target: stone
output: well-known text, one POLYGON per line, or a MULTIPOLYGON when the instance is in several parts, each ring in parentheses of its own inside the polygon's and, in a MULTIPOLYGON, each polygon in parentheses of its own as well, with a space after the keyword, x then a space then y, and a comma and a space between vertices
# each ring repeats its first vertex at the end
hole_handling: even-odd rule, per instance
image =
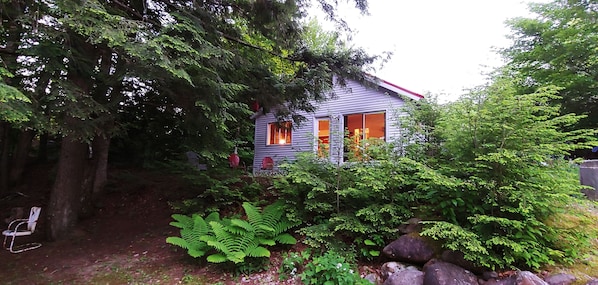
POLYGON ((471 272, 451 263, 446 262, 439 260, 430 260, 424 267, 424 284, 429 285, 479 285, 477 276, 471 272))
POLYGON ((413 267, 409 267, 409 268, 398 271, 393 274, 387 279, 384 281, 383 285, 424 285, 424 273, 421 271, 413 267))
POLYGON ((585 284, 588 285, 598 285, 598 279, 592 279, 594 280, 590 280, 585 284))
POLYGON ((554 274, 549 276, 544 279, 545 282, 551 285, 569 285, 575 282, 578 279, 574 276, 569 274, 562 273, 558 273, 560 274, 554 274))
POLYGON ((381 275, 382 279, 385 280, 390 277, 394 273, 404 269, 407 267, 403 264, 398 262, 386 262, 380 267, 381 275))
POLYGON ((515 285, 516 283, 516 276, 511 276, 503 279, 499 279, 493 278, 483 282, 484 283, 480 282, 480 285, 515 285))
MULTIPOLYGON (((473 262, 465 259, 463 253, 459 251, 450 250, 446 250, 442 252, 442 253, 440 258, 444 261, 457 265, 467 270, 479 275, 489 271, 489 269, 480 266, 476 266, 473 262)), ((481 276, 486 280, 490 279, 491 277, 485 278, 487 277, 481 276)))
POLYGON ((374 273, 369 273, 364 277, 362 277, 371 283, 371 284, 378 285, 382 284, 382 280, 378 274, 374 273))
POLYGON ((396 261, 402 261, 417 264, 423 264, 433 258, 436 253, 435 248, 429 240, 416 233, 409 234, 403 235, 396 240, 387 245, 383 250, 383 254, 390 259, 396 261))
POLYGON ((546 282, 531 272, 527 271, 521 271, 516 274, 516 285, 549 285, 546 282))

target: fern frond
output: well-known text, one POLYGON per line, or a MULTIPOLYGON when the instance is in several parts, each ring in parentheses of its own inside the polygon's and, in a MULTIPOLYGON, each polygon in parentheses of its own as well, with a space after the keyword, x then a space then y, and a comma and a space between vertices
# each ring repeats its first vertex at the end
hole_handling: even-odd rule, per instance
POLYGON ((259 240, 259 244, 269 245, 270 246, 274 246, 276 243, 274 239, 272 239, 260 238, 259 240))
POLYGON ((275 237, 274 240, 281 244, 287 244, 292 245, 297 243, 297 240, 291 235, 287 233, 283 233, 275 237))
POLYGON ((242 206, 244 209, 247 216, 247 219, 249 223, 250 223, 254 226, 258 225, 262 223, 262 215, 260 212, 260 208, 257 207, 248 202, 244 202, 242 206))
MULTIPOLYGON (((255 232, 255 230, 253 226, 248 222, 243 220, 237 219, 231 219, 231 225, 242 228, 244 230, 247 232, 255 232)), ((235 234, 239 234, 240 235, 244 233, 240 232, 235 232, 235 234)))
POLYGON ((174 226, 180 228, 187 228, 192 227, 193 223, 193 221, 191 217, 185 215, 179 214, 174 214, 170 216, 176 221, 170 222, 171 227, 172 226, 174 226))
POLYGON ((247 256, 254 257, 270 257, 270 251, 267 249, 263 247, 257 246, 259 247, 252 248, 252 249, 248 251, 247 256))
POLYGON ((217 254, 213 254, 207 257, 206 260, 209 262, 216 263, 220 263, 225 262, 229 260, 226 255, 225 255, 221 253, 215 253, 217 254))
POLYGON ((188 249, 188 245, 187 241, 180 237, 168 237, 167 239, 166 237, 166 242, 170 244, 178 246, 185 249, 188 249))

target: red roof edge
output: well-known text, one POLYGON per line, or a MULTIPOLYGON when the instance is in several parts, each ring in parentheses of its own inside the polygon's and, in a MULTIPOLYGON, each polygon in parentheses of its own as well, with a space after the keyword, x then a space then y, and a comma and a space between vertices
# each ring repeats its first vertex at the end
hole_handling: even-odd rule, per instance
POLYGON ((392 83, 385 80, 380 80, 383 82, 396 88, 411 94, 414 96, 421 98, 424 98, 424 96, 420 94, 409 90, 405 88, 404 88, 392 83))
POLYGON ((412 99, 417 100, 424 98, 424 96, 420 94, 407 89, 377 77, 370 74, 366 74, 372 77, 379 86, 388 89, 397 93, 408 97, 412 99))

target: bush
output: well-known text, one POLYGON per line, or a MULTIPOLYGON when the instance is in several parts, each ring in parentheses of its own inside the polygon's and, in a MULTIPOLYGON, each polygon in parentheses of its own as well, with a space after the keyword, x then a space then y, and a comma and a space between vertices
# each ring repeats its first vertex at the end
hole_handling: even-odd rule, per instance
POLYGON ((320 285, 320 284, 327 285, 345 284, 350 285, 357 285, 359 284, 368 285, 372 283, 360 277, 354 266, 345 260, 345 258, 334 252, 326 252, 325 254, 313 258, 311 262, 306 265, 304 271, 299 275, 303 283, 307 285, 313 284, 320 285))

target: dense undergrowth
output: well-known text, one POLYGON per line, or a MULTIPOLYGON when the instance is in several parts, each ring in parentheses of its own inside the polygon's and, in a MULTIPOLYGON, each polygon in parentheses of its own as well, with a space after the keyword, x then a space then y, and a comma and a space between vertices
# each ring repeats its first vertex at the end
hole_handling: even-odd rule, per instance
MULTIPOLYGON (((301 155, 292 163, 284 165, 285 175, 258 183, 252 178, 243 179, 228 175, 225 179, 205 173, 193 179, 204 188, 196 197, 176 205, 183 213, 207 216, 208 212, 219 211, 238 218, 240 211, 230 211, 247 201, 256 206, 267 206, 276 201, 284 201, 284 206, 277 203, 287 220, 296 226, 289 231, 311 248, 311 255, 294 269, 309 281, 310 263, 342 258, 339 268, 356 261, 376 258, 380 248, 397 237, 397 228, 409 218, 417 217, 423 220, 423 235, 438 240, 445 248, 462 251, 467 259, 479 265, 494 269, 538 269, 546 265, 569 264, 583 258, 597 233, 590 213, 586 209, 587 202, 581 195, 576 162, 565 158, 570 151, 587 146, 595 132, 587 130, 564 131, 581 116, 558 114, 558 107, 548 104, 549 99, 555 97, 555 89, 544 89, 532 94, 516 95, 507 81, 497 80, 493 86, 473 93, 452 104, 441 105, 425 100, 401 110, 410 114, 400 123, 404 131, 401 139, 388 143, 372 142, 347 147, 353 152, 354 162, 339 165, 312 154, 301 155)), ((330 275, 331 280, 352 271, 348 269, 330 275)))

